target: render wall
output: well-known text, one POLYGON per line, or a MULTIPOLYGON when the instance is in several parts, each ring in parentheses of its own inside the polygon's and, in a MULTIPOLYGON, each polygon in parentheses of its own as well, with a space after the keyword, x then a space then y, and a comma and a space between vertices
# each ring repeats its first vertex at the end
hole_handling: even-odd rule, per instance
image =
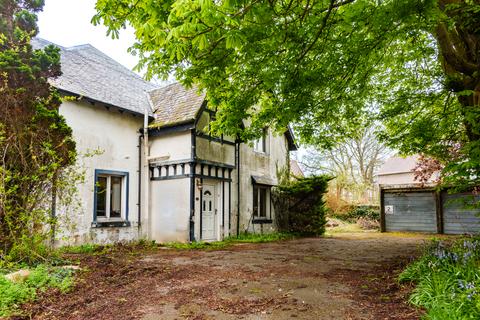
POLYGON ((201 138, 197 138, 196 142, 197 158, 200 159, 205 160, 213 162, 219 162, 230 165, 235 165, 235 146, 227 144, 222 144, 219 142, 211 141, 201 138))
POLYGON ((149 154, 149 159, 152 161, 164 161, 185 160, 191 158, 191 131, 183 131, 181 132, 176 132, 156 137, 152 136, 149 137, 149 143, 150 147, 149 154))
POLYGON ((400 173, 395 173, 382 175, 378 175, 378 181, 377 181, 379 185, 397 185, 408 184, 412 184, 416 182, 414 179, 414 173, 412 172, 398 172, 400 173))
POLYGON ((109 110, 102 106, 80 101, 67 101, 61 105, 60 112, 66 119, 67 123, 72 129, 77 148, 78 158, 77 164, 79 172, 83 172, 85 181, 78 185, 78 196, 74 203, 70 203, 68 207, 61 207, 57 209, 62 225, 63 233, 58 235, 60 244, 79 244, 88 242, 99 243, 108 243, 133 240, 140 237, 138 225, 138 195, 139 165, 138 154, 139 136, 138 131, 143 125, 143 118, 111 109, 109 110), (131 223, 131 227, 92 228, 94 209, 94 177, 95 169, 128 172, 129 176, 128 189, 128 219, 131 223), (94 151, 100 153, 92 156, 84 156, 94 151))
MULTIPOLYGON (((277 174, 277 168, 282 169, 286 167, 288 163, 288 144, 284 135, 275 135, 269 130, 267 141, 267 153, 256 152, 249 144, 241 144, 240 151, 240 227, 239 229, 240 233, 245 232, 267 233, 275 230, 275 214, 271 199, 267 199, 267 207, 270 206, 270 212, 273 223, 265 224, 253 224, 253 189, 252 176, 264 176, 278 183, 277 174)), ((237 206, 235 205, 233 209, 232 229, 232 234, 236 234, 236 228, 237 206)), ((237 204, 237 174, 235 169, 233 173, 234 177, 234 203, 237 204)))
MULTIPOLYGON (((230 144, 222 143, 217 141, 213 141, 200 137, 196 137, 196 154, 198 159, 207 160, 207 161, 225 163, 223 164, 235 165, 235 146, 230 144)), ((203 112, 200 116, 197 125, 196 130, 200 133, 202 133, 208 136, 209 124, 212 119, 209 113, 203 112)), ((235 142, 235 139, 231 137, 224 137, 224 141, 235 142)))
POLYGON ((151 181, 150 198, 151 232, 151 240, 155 240, 159 243, 172 242, 187 242, 189 238, 190 194, 190 179, 186 178, 161 181, 151 181))

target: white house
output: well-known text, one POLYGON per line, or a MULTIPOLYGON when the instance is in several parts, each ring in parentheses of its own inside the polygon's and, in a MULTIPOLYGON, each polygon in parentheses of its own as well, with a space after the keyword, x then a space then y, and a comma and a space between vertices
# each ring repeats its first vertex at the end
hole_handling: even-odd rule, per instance
MULTIPOLYGON (((77 97, 64 102, 59 109, 72 129, 79 155, 97 151, 92 157, 79 157, 79 165, 85 171, 85 181, 78 186, 79 208, 74 212, 64 208, 57 208, 57 215, 67 215, 70 225, 65 227, 61 241, 73 244, 89 242, 102 243, 140 239, 151 239, 159 242, 180 241, 218 240, 242 232, 266 232, 273 230, 275 215, 271 200, 271 187, 277 184, 277 170, 287 167, 289 162, 289 151, 297 149, 290 129, 279 135, 265 128, 262 138, 252 143, 239 141, 231 137, 211 137, 206 129, 216 114, 208 108, 207 100, 194 89, 188 90, 178 84, 159 87, 146 81, 90 45, 83 45, 69 48, 61 48, 62 76, 51 82, 63 95, 77 97)), ((33 47, 40 48, 50 43, 40 39, 33 39, 33 47)))

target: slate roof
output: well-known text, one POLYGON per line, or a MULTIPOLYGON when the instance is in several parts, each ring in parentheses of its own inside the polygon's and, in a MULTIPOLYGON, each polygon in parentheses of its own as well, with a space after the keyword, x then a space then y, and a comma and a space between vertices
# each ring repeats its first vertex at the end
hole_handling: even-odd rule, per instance
MULTIPOLYGON (((139 114, 143 114, 147 110, 151 113, 147 92, 157 87, 157 86, 144 80, 139 76, 130 70, 106 55, 91 45, 87 44, 68 48, 58 46, 61 50, 61 56, 62 76, 56 79, 52 80, 52 85, 61 90, 80 96, 89 98, 96 101, 110 105, 139 114)), ((42 48, 51 43, 42 39, 34 38, 31 43, 34 48, 42 48)))
POLYGON ((184 123, 195 120, 196 117, 205 99, 205 94, 198 94, 198 89, 195 87, 188 89, 178 83, 174 83, 163 87, 155 89, 149 92, 152 105, 154 112, 155 121, 152 124, 153 127, 157 127, 170 126, 184 123))

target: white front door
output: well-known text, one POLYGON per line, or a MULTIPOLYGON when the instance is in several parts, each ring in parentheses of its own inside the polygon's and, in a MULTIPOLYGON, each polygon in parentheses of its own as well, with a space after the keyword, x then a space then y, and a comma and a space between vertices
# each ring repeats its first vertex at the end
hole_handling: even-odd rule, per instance
POLYGON ((202 233, 201 240, 216 240, 216 233, 215 222, 216 218, 215 197, 215 187, 212 185, 205 185, 204 183, 202 191, 202 233))

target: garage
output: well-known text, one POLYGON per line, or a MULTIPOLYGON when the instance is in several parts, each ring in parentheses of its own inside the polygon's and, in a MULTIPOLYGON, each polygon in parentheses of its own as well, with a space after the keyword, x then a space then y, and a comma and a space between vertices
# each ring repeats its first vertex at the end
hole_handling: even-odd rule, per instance
POLYGON ((380 190, 381 212, 381 228, 382 232, 392 232, 397 231, 454 234, 471 234, 480 232, 480 217, 478 217, 479 210, 474 208, 472 204, 480 202, 480 196, 469 193, 462 193, 452 194, 447 191, 437 191, 433 188, 409 187, 400 188, 385 188, 380 190))
POLYGON ((405 231, 428 232, 434 233, 437 232, 436 204, 435 193, 430 191, 419 192, 419 191, 401 191, 386 192, 384 194, 385 220, 385 231, 405 231))
POLYGON ((438 185, 439 173, 433 174, 428 181, 420 183, 415 175, 415 171, 418 161, 418 156, 405 157, 395 156, 388 159, 382 166, 377 174, 377 181, 380 195, 381 231, 386 232, 398 231, 453 234, 471 234, 480 232, 480 220, 478 216, 480 210, 474 208, 473 204, 480 202, 480 196, 472 193, 453 193, 446 190, 439 191, 438 185))

